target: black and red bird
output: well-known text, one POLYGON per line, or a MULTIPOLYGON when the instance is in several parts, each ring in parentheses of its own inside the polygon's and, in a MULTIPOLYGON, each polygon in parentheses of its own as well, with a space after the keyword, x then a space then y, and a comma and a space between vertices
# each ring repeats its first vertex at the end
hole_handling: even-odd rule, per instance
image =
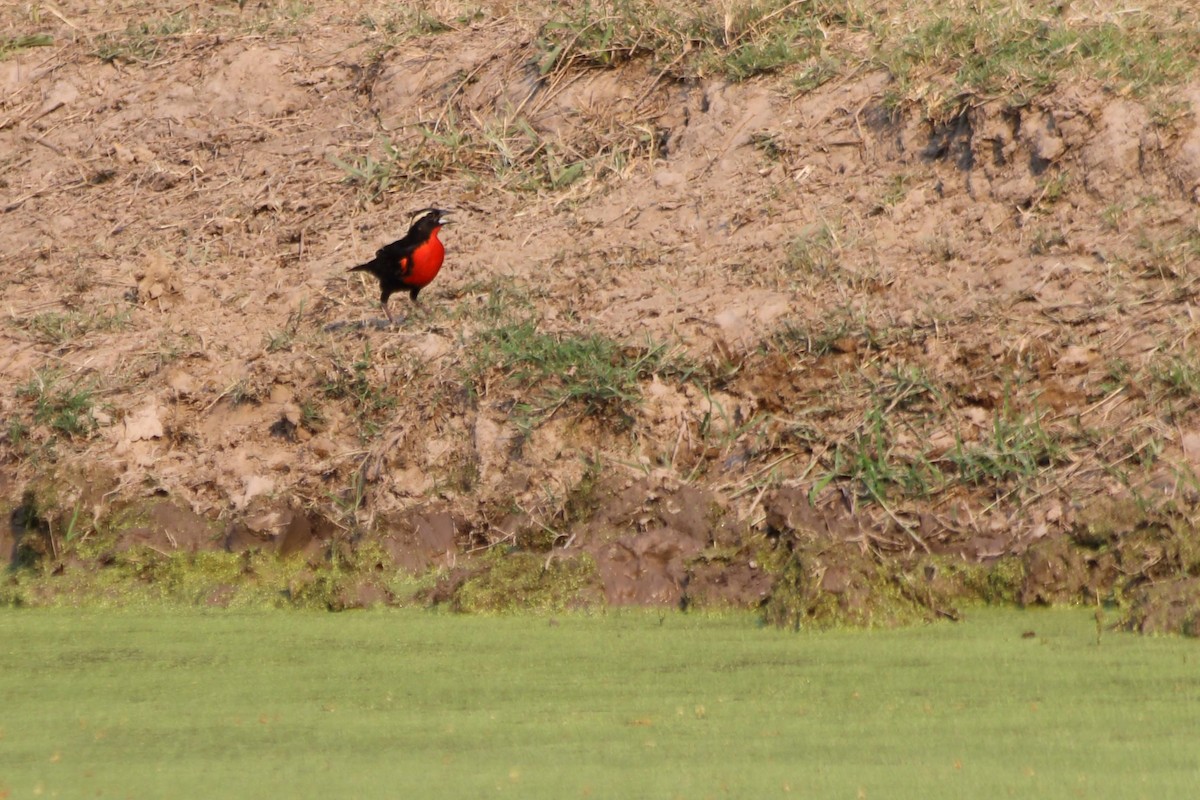
POLYGON ((380 281, 380 302, 390 323, 396 323, 388 306, 389 296, 398 291, 407 290, 416 303, 421 289, 430 283, 438 274, 444 259, 444 247, 438 238, 438 233, 442 226, 448 224, 447 211, 436 208, 426 208, 413 213, 423 215, 413 223, 404 237, 379 249, 372 261, 351 268, 350 271, 367 271, 380 281))

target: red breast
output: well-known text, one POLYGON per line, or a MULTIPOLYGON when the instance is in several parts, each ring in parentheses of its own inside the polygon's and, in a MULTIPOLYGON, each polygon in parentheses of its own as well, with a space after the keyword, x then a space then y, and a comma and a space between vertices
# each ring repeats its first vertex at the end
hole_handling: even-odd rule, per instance
POLYGON ((438 238, 438 232, 441 226, 434 228, 428 239, 414 250, 412 254, 413 269, 405 281, 408 285, 419 288, 424 286, 433 280, 441 268, 444 257, 444 247, 438 238))

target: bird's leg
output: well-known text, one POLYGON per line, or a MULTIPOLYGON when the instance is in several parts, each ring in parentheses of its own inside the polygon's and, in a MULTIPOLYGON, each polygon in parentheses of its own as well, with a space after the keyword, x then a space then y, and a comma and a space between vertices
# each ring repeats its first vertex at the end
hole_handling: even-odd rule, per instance
POLYGON ((395 319, 386 301, 386 300, 382 303, 382 307, 388 320, 389 325, 393 326, 397 325, 395 319))
POLYGON ((412 299, 413 301, 413 306, 415 313, 419 314, 421 319, 427 319, 428 317, 427 307, 420 302, 418 298, 414 296, 412 299))

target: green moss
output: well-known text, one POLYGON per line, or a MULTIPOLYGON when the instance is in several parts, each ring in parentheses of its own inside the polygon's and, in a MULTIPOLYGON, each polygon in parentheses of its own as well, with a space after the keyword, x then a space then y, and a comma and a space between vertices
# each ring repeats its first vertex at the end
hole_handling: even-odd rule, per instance
POLYGON ((1025 567, 1022 559, 1010 556, 987 563, 972 563, 956 557, 929 556, 921 560, 918 569, 931 576, 931 580, 941 583, 945 592, 953 597, 990 604, 1016 604, 1025 581, 1025 567))
POLYGON ((797 629, 847 627, 891 627, 935 619, 938 615, 956 617, 958 613, 947 605, 943 592, 934 584, 893 564, 885 564, 853 545, 818 543, 810 547, 793 551, 782 563, 771 595, 764 606, 764 618, 770 624, 797 629))
POLYGON ((482 569, 462 584, 454 594, 452 606, 456 611, 470 612, 548 611, 555 612, 601 604, 603 598, 596 566, 589 556, 582 555, 565 558, 548 558, 544 555, 527 552, 504 553, 494 550, 483 559, 482 569))
POLYGON ((311 590, 295 598, 290 590, 307 566, 299 560, 280 560, 272 555, 256 554, 239 555, 220 551, 164 554, 147 547, 135 547, 121 553, 109 554, 109 562, 79 561, 55 565, 47 564, 15 571, 0 590, 0 605, 17 606, 178 607, 216 605, 242 607, 312 606, 318 604, 311 590))

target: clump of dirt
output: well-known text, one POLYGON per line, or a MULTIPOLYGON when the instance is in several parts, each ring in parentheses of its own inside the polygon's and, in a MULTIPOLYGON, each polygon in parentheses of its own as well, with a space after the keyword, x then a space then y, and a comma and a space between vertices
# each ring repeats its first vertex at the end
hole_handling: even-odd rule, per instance
POLYGON ((871 526, 839 506, 814 507, 802 491, 784 489, 775 493, 766 503, 768 537, 775 543, 771 557, 778 577, 763 610, 768 621, 788 627, 829 627, 838 625, 889 626, 940 618, 958 619, 959 613, 951 604, 964 593, 946 591, 952 584, 936 580, 937 570, 925 569, 918 561, 884 558, 872 543, 871 526))
POLYGON ((1200 638, 1200 578, 1189 577, 1172 579, 1143 586, 1132 593, 1128 610, 1119 624, 1123 629, 1150 634, 1181 634, 1200 638))
POLYGON ((590 555, 595 561, 609 604, 678 605, 704 597, 707 589, 703 581, 693 582, 690 566, 716 548, 737 543, 741 538, 730 530, 723 511, 712 494, 692 486, 680 484, 666 475, 651 478, 629 479, 618 484, 609 483, 595 491, 601 492, 595 512, 573 531, 573 546, 590 555))
POLYGON ((453 608, 494 610, 551 607, 589 607, 602 603, 610 605, 658 605, 682 607, 756 607, 769 596, 774 577, 753 558, 754 536, 731 520, 712 494, 663 476, 618 481, 599 477, 595 470, 588 472, 568 498, 555 528, 528 528, 528 520, 509 520, 512 531, 506 538, 517 544, 513 553, 497 557, 496 552, 451 571, 427 596, 431 603, 449 603, 453 608))
POLYGON ((331 519, 316 511, 303 508, 294 501, 288 502, 272 501, 263 496, 257 496, 250 501, 244 513, 228 525, 221 540, 224 549, 234 553, 255 550, 271 552, 285 558, 297 555, 311 557, 330 548, 338 537, 339 528, 331 519))
MULTIPOLYGON (((78 559, 120 561, 136 551, 201 561, 223 552, 277 555, 314 571, 288 595, 333 607, 410 600, 397 574, 446 578, 429 597, 465 608, 498 608, 505 590, 550 606, 603 603, 763 606, 781 622, 880 621, 951 614, 952 594, 1029 603, 1119 601, 1144 587, 1195 575, 1195 471, 1200 462, 1200 358, 1192 346, 1200 234, 1200 90, 1182 79, 1163 98, 1079 69, 1033 91, 921 105, 915 86, 942 93, 953 75, 916 76, 864 49, 868 35, 834 14, 792 60, 754 46, 768 24, 798 21, 794 4, 753 23, 735 15, 663 62, 636 35, 583 51, 566 10, 436 4, 419 13, 358 6, 151 9, 129 0, 96 13, 70 0, 48 15, 0 9, 0 274, 8 313, 0 324, 1 493, 10 512, 0 543, 13 569, 53 571, 78 559), (404 232, 412 209, 453 207, 446 266, 399 327, 379 326, 374 289, 346 270, 404 232)), ((237 602, 237 591, 212 587, 211 602, 237 602)))
POLYGON ((1019 599, 1024 604, 1083 603, 1119 600, 1126 605, 1120 625, 1149 632, 1187 632, 1191 622, 1187 612, 1187 593, 1191 580, 1200 573, 1200 549, 1197 544, 1195 518, 1170 504, 1155 508, 1128 497, 1103 499, 1080 513, 1078 521, 1069 538, 1053 539, 1035 544, 1024 555, 1025 576, 1019 599))

